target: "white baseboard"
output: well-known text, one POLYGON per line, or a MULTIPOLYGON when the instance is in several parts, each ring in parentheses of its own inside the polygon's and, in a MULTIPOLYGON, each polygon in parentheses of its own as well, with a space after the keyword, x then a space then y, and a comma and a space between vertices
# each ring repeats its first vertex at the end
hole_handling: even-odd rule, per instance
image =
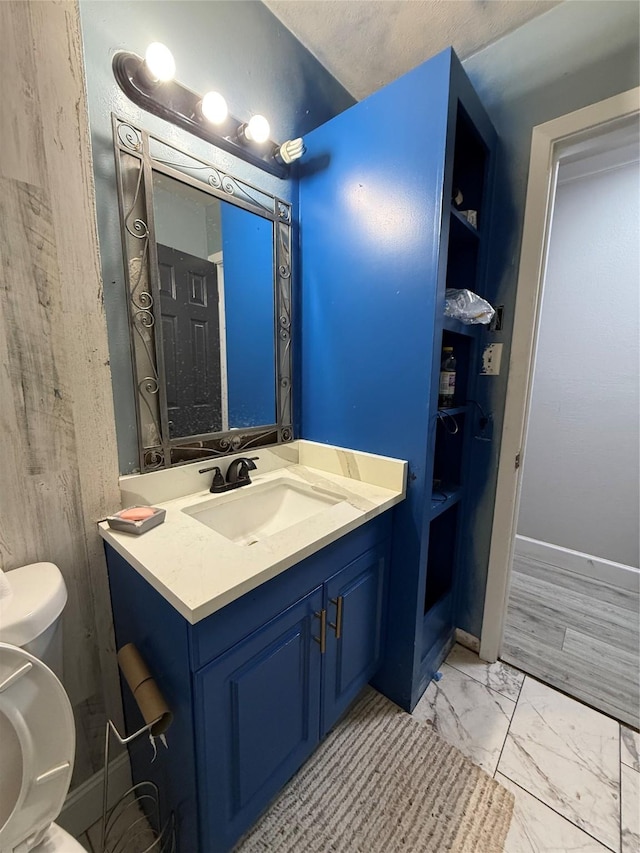
MULTIPOLYGON (((103 772, 99 771, 72 791, 67 797, 61 813, 55 822, 72 835, 77 838, 102 817, 103 801, 103 772)), ((109 793, 109 809, 131 785, 131 773, 128 753, 125 752, 109 763, 109 793)))
POLYGON ((455 633, 455 639, 457 643, 479 654, 480 640, 476 637, 467 632, 462 630, 463 629, 456 628, 455 633))
POLYGON ((514 559, 531 559, 561 569, 588 577, 637 595, 640 591, 640 570, 636 567, 628 566, 599 557, 517 534, 515 538, 514 559))

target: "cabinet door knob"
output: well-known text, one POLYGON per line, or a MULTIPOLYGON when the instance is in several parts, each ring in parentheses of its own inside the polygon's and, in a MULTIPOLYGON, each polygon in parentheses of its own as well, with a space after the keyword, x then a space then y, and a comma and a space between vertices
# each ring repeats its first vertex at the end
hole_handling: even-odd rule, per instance
POLYGON ((335 637, 337 640, 341 638, 343 614, 343 596, 337 596, 339 597, 330 599, 330 602, 336 606, 336 623, 331 622, 329 623, 330 627, 334 629, 335 633, 335 637))
POLYGON ((323 609, 319 612, 315 612, 314 616, 320 620, 320 637, 312 637, 320 646, 320 650, 321 654, 324 654, 326 650, 326 610, 323 609))

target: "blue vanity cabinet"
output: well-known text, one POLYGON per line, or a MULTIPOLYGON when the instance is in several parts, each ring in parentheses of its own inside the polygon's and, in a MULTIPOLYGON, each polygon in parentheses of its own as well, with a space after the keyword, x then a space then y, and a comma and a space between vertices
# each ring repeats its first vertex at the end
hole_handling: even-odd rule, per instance
POLYGON ((374 676, 380 665, 382 652, 383 624, 382 611, 384 598, 385 569, 387 562, 386 547, 371 550, 326 581, 327 633, 322 706, 322 733, 328 732, 342 715, 366 683, 374 676))
MULTIPOLYGON (((384 645, 387 588, 392 514, 386 512, 192 626, 110 546, 106 547, 117 647, 133 641, 138 647, 175 715, 167 736, 169 751, 159 748, 157 760, 151 765, 147 742, 130 751, 134 780, 151 779, 160 787, 163 812, 176 814, 178 853, 226 853, 250 827, 325 736, 378 669, 384 645)), ((140 726, 140 715, 127 687, 123 687, 127 731, 140 726)))
POLYGON ((340 718, 375 673, 381 659, 383 594, 387 544, 371 549, 332 576, 323 586, 318 587, 209 665, 197 671, 194 680, 195 727, 199 734, 197 762, 200 788, 212 793, 203 822, 203 851, 226 850, 250 826, 340 718))
POLYGON ((317 746, 320 737, 319 718, 322 656, 319 644, 314 639, 318 634, 323 595, 320 586, 194 675, 195 728, 198 733, 198 768, 200 789, 212 793, 203 804, 203 851, 228 849, 255 819, 317 746))
POLYGON ((491 473, 486 468, 492 436, 478 402, 477 386, 483 345, 491 342, 491 332, 444 318, 445 288, 469 289, 487 297, 486 258, 491 229, 491 191, 497 139, 489 118, 453 50, 447 49, 304 136, 307 151, 299 166, 299 201, 301 270, 300 435, 304 438, 409 460, 407 499, 396 508, 388 599, 388 629, 383 660, 373 685, 398 704, 411 711, 453 644, 456 626, 477 635, 481 613, 473 594, 486 567, 479 565, 473 537, 475 503, 491 473), (438 384, 443 346, 453 346, 457 364, 456 399, 448 412, 438 410, 438 384))

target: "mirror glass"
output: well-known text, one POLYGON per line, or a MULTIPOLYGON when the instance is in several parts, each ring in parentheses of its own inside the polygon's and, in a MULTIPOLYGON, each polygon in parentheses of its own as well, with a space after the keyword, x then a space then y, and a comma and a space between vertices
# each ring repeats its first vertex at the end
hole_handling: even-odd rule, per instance
POLYGON ((153 175, 153 204, 159 281, 162 339, 169 434, 171 439, 276 423, 276 410, 273 222, 154 170, 153 175))
POLYGON ((142 472, 292 440, 291 257, 291 205, 116 117, 112 116, 115 145, 140 464, 142 472))

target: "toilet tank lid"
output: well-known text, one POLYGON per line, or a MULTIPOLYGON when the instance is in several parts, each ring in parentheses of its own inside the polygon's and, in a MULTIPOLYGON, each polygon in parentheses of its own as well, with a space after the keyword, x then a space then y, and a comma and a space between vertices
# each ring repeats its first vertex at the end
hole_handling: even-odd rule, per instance
POLYGON ((22 647, 43 633, 60 615, 67 601, 67 592, 63 577, 57 566, 48 562, 39 562, 9 571, 4 575, 12 591, 8 596, 0 599, 0 641, 22 647))

